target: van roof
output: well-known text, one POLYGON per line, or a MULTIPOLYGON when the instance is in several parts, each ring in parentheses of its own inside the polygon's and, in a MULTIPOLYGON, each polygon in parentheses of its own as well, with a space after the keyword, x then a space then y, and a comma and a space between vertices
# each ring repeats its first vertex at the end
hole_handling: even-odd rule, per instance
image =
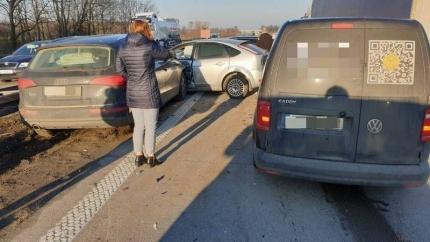
POLYGON ((345 18, 341 18, 314 18, 295 20, 289 21, 284 24, 281 30, 281 33, 285 28, 285 27, 293 25, 298 27, 301 26, 306 26, 306 28, 314 28, 312 27, 319 28, 323 27, 332 28, 331 24, 336 23, 351 23, 353 24, 352 28, 384 28, 404 26, 405 27, 417 27, 421 25, 418 21, 409 19, 401 19, 379 18, 359 18, 349 17, 345 18))

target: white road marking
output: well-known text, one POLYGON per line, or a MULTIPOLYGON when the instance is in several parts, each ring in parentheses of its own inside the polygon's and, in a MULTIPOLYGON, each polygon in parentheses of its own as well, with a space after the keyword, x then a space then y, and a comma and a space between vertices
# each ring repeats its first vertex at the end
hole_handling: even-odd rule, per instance
MULTIPOLYGON (((72 241, 92 219, 103 206, 127 179, 133 172, 136 168, 132 159, 134 154, 130 153, 124 157, 118 166, 117 166, 96 185, 93 190, 89 193, 71 210, 62 218, 60 222, 56 224, 54 228, 50 229, 47 234, 40 238, 40 241, 46 242, 61 241, 72 241)), ((176 111, 174 115, 167 120, 156 130, 157 139, 156 141, 158 145, 169 133, 184 117, 198 100, 202 97, 202 93, 197 93, 187 99, 187 101, 176 111)))

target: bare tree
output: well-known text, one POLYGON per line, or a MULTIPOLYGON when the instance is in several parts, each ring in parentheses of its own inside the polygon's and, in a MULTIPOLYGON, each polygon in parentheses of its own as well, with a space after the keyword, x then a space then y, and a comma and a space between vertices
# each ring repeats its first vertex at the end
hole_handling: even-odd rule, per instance
POLYGON ((7 15, 8 16, 10 31, 10 41, 11 47, 15 49, 16 48, 18 44, 17 39, 17 34, 16 30, 17 26, 16 19, 16 14, 18 7, 24 0, 3 0, 0 2, 0 6, 7 15))
POLYGON ((124 32, 126 32, 128 28, 128 24, 131 18, 132 18, 139 12, 150 12, 155 11, 157 10, 155 5, 152 0, 144 0, 146 1, 138 0, 119 0, 118 3, 119 15, 118 13, 119 19, 118 19, 122 24, 123 33, 124 32))
POLYGON ((0 0, 0 9, 8 18, 9 26, 9 43, 12 48, 16 48, 18 44, 30 41, 69 36, 74 35, 81 35, 102 34, 123 32, 127 31, 129 21, 139 12, 157 12, 155 4, 152 0, 0 0))

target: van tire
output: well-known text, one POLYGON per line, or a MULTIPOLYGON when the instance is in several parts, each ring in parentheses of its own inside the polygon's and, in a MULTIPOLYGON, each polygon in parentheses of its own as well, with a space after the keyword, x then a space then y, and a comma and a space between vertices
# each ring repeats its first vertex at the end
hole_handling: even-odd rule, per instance
POLYGON ((225 90, 230 97, 230 98, 237 99, 245 98, 248 94, 249 90, 249 85, 246 79, 241 75, 236 73, 237 74, 230 75, 226 80, 225 90))

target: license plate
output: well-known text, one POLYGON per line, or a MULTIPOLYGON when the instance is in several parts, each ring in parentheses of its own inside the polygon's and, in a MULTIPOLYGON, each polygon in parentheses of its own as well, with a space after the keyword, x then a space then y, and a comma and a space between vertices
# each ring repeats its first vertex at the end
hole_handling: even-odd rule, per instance
POLYGON ((288 129, 306 129, 307 127, 307 118, 306 116, 292 115, 287 115, 285 119, 285 128, 288 129))
POLYGON ((301 129, 324 130, 344 130, 344 119, 342 118, 323 116, 318 116, 296 115, 292 115, 290 114, 285 116, 285 129, 301 129))
POLYGON ((14 74, 17 72, 14 70, 0 70, 0 74, 14 74))
POLYGON ((66 87, 45 87, 44 90, 44 95, 47 96, 66 96, 66 87))
POLYGON ((73 86, 67 87, 62 86, 58 87, 44 87, 44 95, 48 97, 80 97, 82 94, 82 88, 79 86, 73 86))

